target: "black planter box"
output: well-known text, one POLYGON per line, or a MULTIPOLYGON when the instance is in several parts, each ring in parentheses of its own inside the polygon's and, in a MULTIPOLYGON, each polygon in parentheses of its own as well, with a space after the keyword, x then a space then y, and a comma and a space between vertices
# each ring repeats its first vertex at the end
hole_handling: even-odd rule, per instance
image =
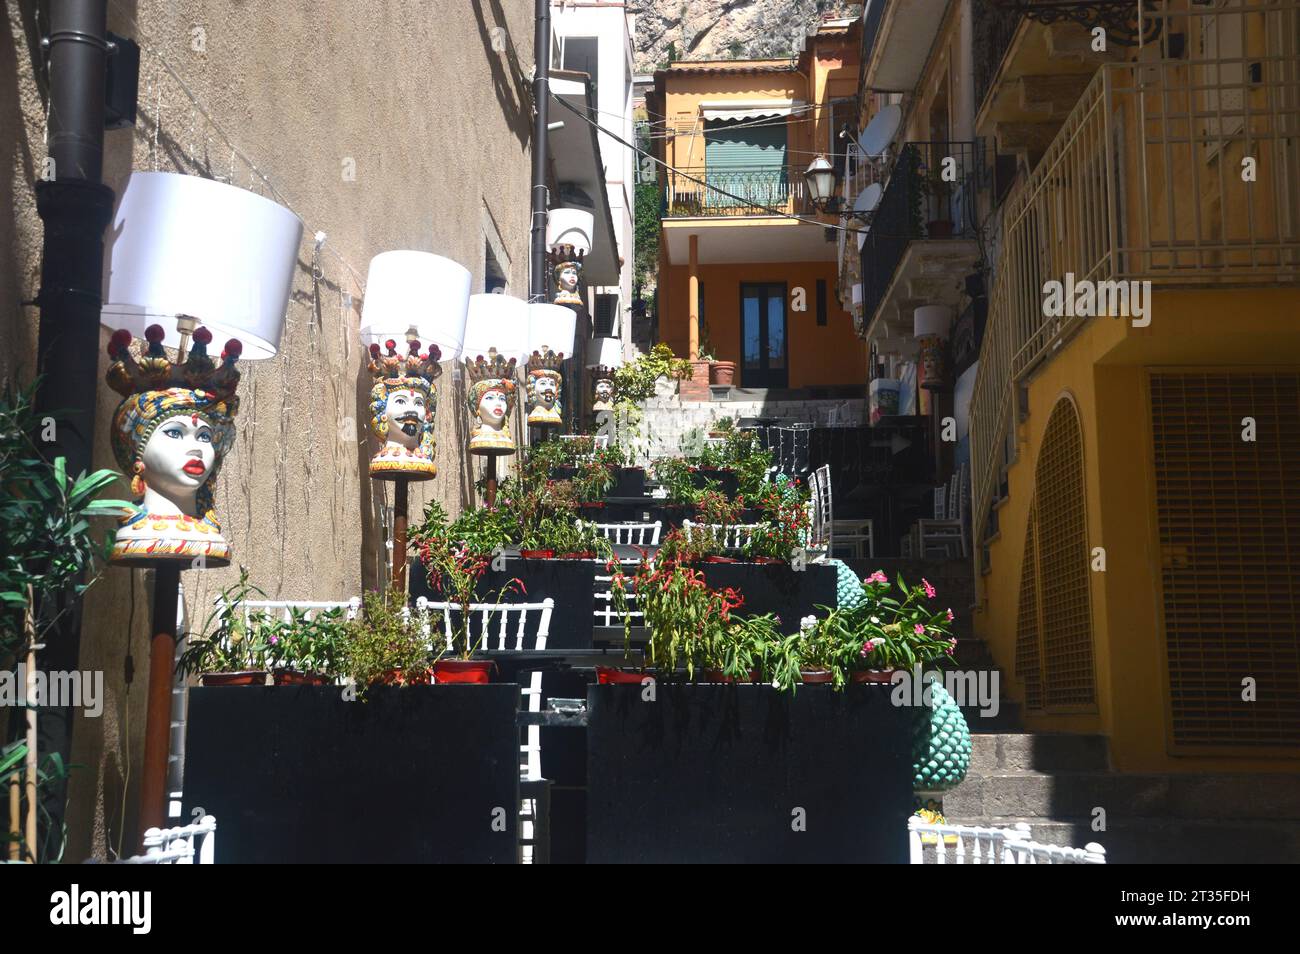
POLYGON ((375 687, 362 700, 345 700, 343 687, 294 686, 196 688, 189 690, 183 804, 186 819, 196 806, 217 817, 216 863, 513 863, 517 861, 519 778, 518 684, 375 687))
POLYGON ((818 613, 816 606, 835 607, 837 597, 837 574, 833 565, 807 563, 801 571, 788 564, 726 563, 700 563, 695 567, 703 573, 707 585, 715 590, 730 587, 738 589, 746 599, 741 613, 756 615, 774 613, 781 617, 781 631, 788 633, 798 632, 800 618, 818 613))
MULTIPOLYGON (((506 555, 503 570, 488 570, 480 580, 476 592, 479 599, 496 603, 498 592, 513 579, 519 579, 525 592, 508 592, 501 599, 502 603, 540 602, 549 596, 555 601, 547 644, 547 649, 585 649, 591 647, 595 608, 594 577, 598 567, 603 571, 604 564, 594 560, 530 559, 506 555)), ((429 585, 424 566, 417 558, 410 566, 410 591, 412 606, 421 595, 432 601, 445 601, 448 597, 434 592, 429 585)))
POLYGON ((851 686, 836 694, 829 686, 802 686, 793 696, 762 685, 659 685, 654 701, 644 701, 642 686, 606 686, 588 687, 587 861, 595 863, 762 863, 766 862, 907 863, 906 827, 912 801, 910 739, 914 710, 891 705, 889 687, 851 686))
POLYGON ((663 533, 680 526, 683 520, 694 517, 695 509, 693 505, 671 503, 652 497, 611 497, 605 498, 603 507, 585 512, 584 517, 601 522, 645 522, 652 523, 657 520, 663 523, 663 533))

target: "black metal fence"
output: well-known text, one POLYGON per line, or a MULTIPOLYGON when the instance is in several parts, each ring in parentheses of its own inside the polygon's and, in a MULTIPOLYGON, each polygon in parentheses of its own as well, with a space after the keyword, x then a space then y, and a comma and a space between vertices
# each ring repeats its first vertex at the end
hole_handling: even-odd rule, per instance
POLYGON ((787 213, 797 213, 805 210, 805 186, 802 175, 792 174, 788 166, 688 168, 666 174, 664 217, 697 216, 730 216, 761 215, 771 210, 787 213))

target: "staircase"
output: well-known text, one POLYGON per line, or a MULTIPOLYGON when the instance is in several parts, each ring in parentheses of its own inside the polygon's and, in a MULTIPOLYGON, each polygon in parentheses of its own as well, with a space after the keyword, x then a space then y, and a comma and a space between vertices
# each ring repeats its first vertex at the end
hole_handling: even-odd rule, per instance
POLYGON ((1035 841, 1079 847, 1093 840, 1106 849, 1108 863, 1279 863, 1300 861, 1300 780, 1292 775, 1127 774, 1110 771, 1106 739, 1098 735, 1008 732, 974 734, 972 761, 967 779, 944 797, 944 812, 949 823, 1003 827, 1025 822, 1035 841), (1105 809, 1105 830, 1092 828, 1096 808, 1105 809))
MULTIPOLYGON (((977 706, 962 706, 973 739, 972 762, 965 782, 944 796, 944 814, 950 824, 997 827, 1026 823, 1035 842, 1079 847, 1095 841, 1106 849, 1108 863, 1276 863, 1300 861, 1300 776, 1279 774, 1118 773, 1111 769, 1107 739, 1100 734, 1026 733, 1021 726, 1019 706, 1002 698, 996 717, 981 716, 977 706), (1093 829, 1094 809, 1105 809, 1104 830, 1093 829)), ((926 578, 937 588, 937 603, 953 607, 958 670, 998 671, 985 643, 972 635, 969 607, 974 591, 969 564, 963 561, 908 561, 879 558, 847 561, 861 577, 881 568, 892 581, 900 575, 910 584, 926 578)))

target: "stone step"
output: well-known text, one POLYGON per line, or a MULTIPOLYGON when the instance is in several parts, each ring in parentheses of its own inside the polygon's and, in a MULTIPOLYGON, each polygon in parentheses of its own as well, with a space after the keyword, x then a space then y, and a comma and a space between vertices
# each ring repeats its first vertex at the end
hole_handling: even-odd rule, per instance
POLYGON ((968 778, 993 775, 1008 771, 1107 771, 1109 764, 1106 736, 1062 733, 1021 733, 985 733, 972 736, 973 748, 968 778))
POLYGON ((1300 859, 1300 822, 1292 820, 1274 821, 1182 820, 1108 818, 1105 831, 1094 831, 1090 818, 1051 818, 1008 816, 955 817, 949 809, 949 796, 944 799, 945 818, 953 824, 1008 828, 1020 823, 1028 824, 1031 838, 1039 843, 1082 847, 1094 842, 1103 847, 1109 864, 1294 863, 1300 859))
POLYGON ((1045 772, 1029 770, 998 769, 995 773, 971 775, 944 798, 945 812, 956 818, 1007 817, 1034 818, 1093 818, 1095 808, 1104 809, 1108 818, 1167 820, 1257 820, 1284 819, 1300 821, 1300 779, 1290 775, 1218 775, 1124 774, 1095 771, 1045 772))

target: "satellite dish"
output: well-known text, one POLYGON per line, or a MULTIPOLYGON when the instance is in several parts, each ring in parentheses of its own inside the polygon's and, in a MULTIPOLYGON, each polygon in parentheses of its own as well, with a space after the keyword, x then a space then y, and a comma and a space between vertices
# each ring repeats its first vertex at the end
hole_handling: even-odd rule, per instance
POLYGON ((857 246, 859 251, 861 251, 865 243, 867 235, 869 231, 870 226, 864 226, 857 232, 857 246))
POLYGON ((902 113, 900 105, 892 104, 884 107, 873 117, 858 139, 858 145, 862 152, 871 159, 879 159, 891 145, 901 123, 902 113))
POLYGON ((874 212, 879 203, 883 193, 883 187, 878 183, 872 183, 860 192, 853 206, 853 213, 855 217, 865 218, 874 212))

